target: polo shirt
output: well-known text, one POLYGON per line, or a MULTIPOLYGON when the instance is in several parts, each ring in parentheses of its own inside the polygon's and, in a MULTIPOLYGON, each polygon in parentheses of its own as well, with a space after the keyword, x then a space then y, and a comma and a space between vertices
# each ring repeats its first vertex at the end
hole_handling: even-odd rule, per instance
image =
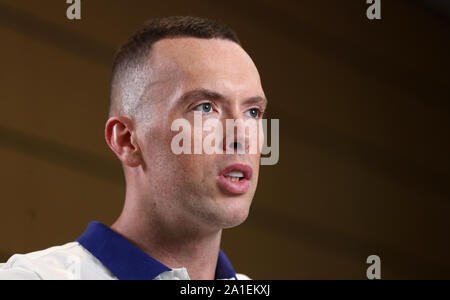
MULTIPOLYGON (((55 280, 70 279, 93 280, 190 280, 189 276, 186 268, 172 269, 159 262, 144 252, 102 223, 96 221, 89 223, 86 230, 76 241, 39 251, 26 254, 15 254, 5 263, 0 265, 0 279, 46 279, 55 280)), ((244 274, 236 274, 229 260, 224 252, 220 250, 214 279, 245 280, 251 279, 244 274)))

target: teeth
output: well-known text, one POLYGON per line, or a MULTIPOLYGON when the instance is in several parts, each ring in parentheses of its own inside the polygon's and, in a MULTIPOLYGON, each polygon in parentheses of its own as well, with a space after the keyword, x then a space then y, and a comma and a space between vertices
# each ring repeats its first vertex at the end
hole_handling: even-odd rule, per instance
POLYGON ((229 173, 225 176, 235 177, 239 177, 243 178, 244 176, 242 172, 234 171, 229 173))
POLYGON ((226 175, 225 177, 229 180, 234 182, 238 182, 240 178, 238 177, 230 176, 226 175))

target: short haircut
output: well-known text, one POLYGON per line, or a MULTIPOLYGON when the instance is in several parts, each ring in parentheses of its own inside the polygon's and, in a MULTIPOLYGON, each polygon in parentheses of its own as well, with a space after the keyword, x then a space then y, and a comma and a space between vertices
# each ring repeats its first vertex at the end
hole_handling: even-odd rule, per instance
POLYGON ((118 115, 127 115, 133 118, 138 112, 140 105, 140 99, 144 93, 148 79, 145 74, 150 54, 153 45, 160 40, 167 38, 186 37, 192 37, 204 39, 211 39, 215 38, 220 39, 229 40, 241 45, 238 37, 234 31, 225 25, 212 20, 198 17, 188 16, 173 16, 171 17, 161 18, 148 21, 130 37, 126 43, 119 49, 114 60, 112 74, 109 116, 118 115))

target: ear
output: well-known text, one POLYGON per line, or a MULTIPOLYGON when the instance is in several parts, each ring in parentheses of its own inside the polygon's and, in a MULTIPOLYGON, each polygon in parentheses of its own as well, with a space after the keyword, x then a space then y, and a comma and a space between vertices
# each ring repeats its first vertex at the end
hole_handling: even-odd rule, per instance
POLYGON ((130 119, 122 116, 113 117, 108 120, 105 127, 105 138, 108 145, 111 149, 116 155, 123 164, 130 167, 135 167, 139 166, 142 162, 142 158, 139 146, 137 142, 136 134, 134 130, 133 123, 130 119))

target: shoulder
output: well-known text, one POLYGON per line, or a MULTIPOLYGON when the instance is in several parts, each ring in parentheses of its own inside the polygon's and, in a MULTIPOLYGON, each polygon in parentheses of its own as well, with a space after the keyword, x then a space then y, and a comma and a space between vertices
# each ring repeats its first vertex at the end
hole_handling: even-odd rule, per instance
POLYGON ((244 274, 236 273, 236 278, 239 280, 252 280, 251 278, 244 274))
POLYGON ((0 265, 0 279, 57 279, 114 279, 114 277, 102 264, 77 242, 73 242, 60 246, 52 247, 44 250, 23 254, 16 254, 10 257, 6 263, 0 265))

